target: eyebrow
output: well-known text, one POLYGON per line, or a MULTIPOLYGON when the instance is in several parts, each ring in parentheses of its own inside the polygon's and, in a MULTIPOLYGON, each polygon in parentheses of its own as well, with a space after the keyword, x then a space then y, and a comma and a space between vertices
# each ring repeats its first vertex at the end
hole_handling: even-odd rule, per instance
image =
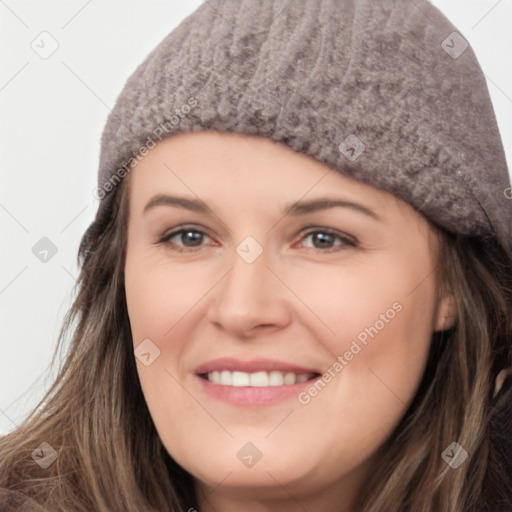
POLYGON ((336 207, 340 207, 349 208, 373 218, 373 219, 381 221, 382 219, 378 214, 369 208, 361 204, 343 199, 319 198, 314 200, 304 201, 298 201, 292 204, 288 205, 285 209, 289 215, 296 216, 336 207))
MULTIPOLYGON (((351 209, 364 214, 376 220, 383 220, 380 216, 368 207, 358 203, 342 199, 322 198, 319 198, 307 201, 299 201, 286 205, 283 210, 282 214, 287 215, 298 216, 336 207, 342 207, 351 209)), ((157 194, 146 205, 142 213, 145 214, 150 210, 159 206, 166 206, 183 208, 200 213, 209 213, 211 210, 204 202, 198 199, 167 195, 168 194, 157 194)))
POLYGON ((177 196, 173 196, 164 194, 158 194, 153 197, 146 205, 142 213, 145 214, 150 210, 159 206, 164 206, 179 207, 201 213, 208 213, 210 210, 204 202, 200 200, 177 196))

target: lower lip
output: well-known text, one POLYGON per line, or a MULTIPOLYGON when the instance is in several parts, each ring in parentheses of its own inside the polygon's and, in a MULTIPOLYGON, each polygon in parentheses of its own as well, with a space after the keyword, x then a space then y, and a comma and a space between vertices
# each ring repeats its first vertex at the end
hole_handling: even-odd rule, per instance
POLYGON ((208 380, 196 375, 204 391, 209 395, 215 398, 236 406, 261 406, 270 405, 298 395, 304 389, 312 385, 320 377, 316 377, 305 382, 290 385, 255 387, 244 386, 240 387, 224 385, 213 383, 208 380))

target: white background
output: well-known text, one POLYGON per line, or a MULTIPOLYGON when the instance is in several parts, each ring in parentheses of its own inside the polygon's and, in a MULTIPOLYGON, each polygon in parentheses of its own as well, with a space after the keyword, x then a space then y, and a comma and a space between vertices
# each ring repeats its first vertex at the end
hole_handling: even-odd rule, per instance
MULTIPOLYGON (((201 4, 200 0, 141 1, 87 0, 36 1, 0 0, 0 372, 0 434, 13 430, 42 397, 52 378, 47 371, 64 314, 71 304, 77 270, 76 257, 80 238, 93 219, 98 205, 91 192, 95 186, 101 133, 108 114, 128 77, 145 57, 168 33, 201 4), (58 50, 46 60, 38 57, 30 43, 46 30, 59 42, 58 50), (43 237, 48 237, 58 248, 57 254, 44 264, 33 255, 32 247, 43 237)), ((441 9, 473 47, 487 78, 510 168, 512 160, 512 24, 512 0, 433 0, 434 5, 441 9)))

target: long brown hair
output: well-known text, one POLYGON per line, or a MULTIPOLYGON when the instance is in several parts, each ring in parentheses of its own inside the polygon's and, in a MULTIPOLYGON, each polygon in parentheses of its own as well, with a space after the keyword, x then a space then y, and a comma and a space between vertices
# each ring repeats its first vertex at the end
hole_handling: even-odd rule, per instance
MULTIPOLYGON (((11 502, 7 492, 2 511, 10 512, 9 504, 20 503, 23 496, 53 512, 171 511, 182 512, 197 508, 192 476, 171 459, 160 441, 144 399, 136 369, 124 288, 124 271, 129 203, 129 179, 124 179, 104 200, 96 218, 82 238, 78 254, 80 270, 74 302, 64 320, 52 363, 65 348, 65 357, 54 383, 40 403, 17 429, 0 439, 0 488, 11 491, 11 502), (44 441, 59 453, 55 462, 45 469, 36 464, 31 454, 44 441)), ((438 276, 453 292, 459 309, 459 320, 451 330, 434 334, 428 364, 416 397, 392 435, 380 449, 383 463, 375 470, 360 499, 356 510, 367 512, 480 512, 492 510, 492 503, 507 500, 507 476, 503 459, 493 445, 498 444, 497 408, 492 396, 495 376, 502 367, 512 365, 512 256, 492 240, 470 239, 439 230, 442 246, 438 276), (453 442, 458 442, 471 456, 455 471, 440 455, 453 442)), ((509 404, 512 398, 509 391, 502 399, 509 404)))
POLYGON ((498 395, 499 403, 493 399, 496 375, 504 368, 512 366, 512 270, 510 254, 493 239, 468 238, 438 230, 441 244, 437 273, 439 296, 445 286, 453 293, 458 309, 458 323, 449 330, 434 333, 424 376, 412 404, 391 436, 381 448, 384 463, 376 469, 365 488, 369 491, 360 497, 359 509, 368 512, 499 512, 512 512, 512 479, 506 468, 510 453, 503 452, 501 444, 512 436, 512 391, 498 395), (455 469, 441 456, 454 441, 468 453, 468 460, 455 469))

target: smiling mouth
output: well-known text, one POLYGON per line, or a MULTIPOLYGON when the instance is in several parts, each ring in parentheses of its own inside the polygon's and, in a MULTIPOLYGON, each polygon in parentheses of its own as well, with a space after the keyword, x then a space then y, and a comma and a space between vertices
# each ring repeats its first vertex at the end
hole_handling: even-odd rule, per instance
POLYGON ((300 374, 291 372, 271 371, 260 371, 251 373, 236 371, 223 370, 205 373, 198 375, 202 378, 214 384, 236 387, 274 387, 286 385, 292 385, 305 382, 316 378, 321 375, 318 373, 304 373, 300 374))

